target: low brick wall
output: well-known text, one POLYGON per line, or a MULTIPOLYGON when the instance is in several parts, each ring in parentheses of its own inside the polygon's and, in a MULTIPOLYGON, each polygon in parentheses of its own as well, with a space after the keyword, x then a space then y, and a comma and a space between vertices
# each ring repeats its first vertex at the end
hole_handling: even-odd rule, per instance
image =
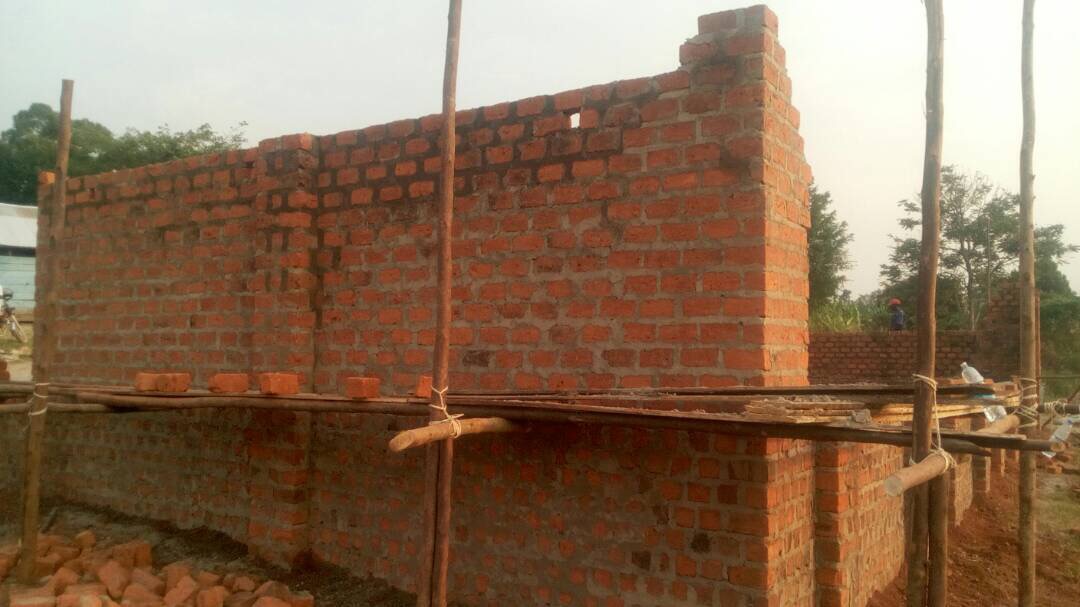
MULTIPOLYGON (((811 333, 809 349, 809 381, 814 384, 876 382, 897 383, 910 381, 911 375, 917 368, 917 333, 913 331, 854 333, 811 333)), ((939 331, 936 361, 937 376, 959 376, 961 362, 978 365, 978 337, 976 332, 962 331, 939 331)))
MULTIPOLYGON (((731 604, 767 599, 781 605, 861 605, 892 580, 903 561, 903 499, 885 496, 882 479, 904 464, 904 450, 886 446, 740 438, 715 434, 568 425, 540 425, 526 435, 473 437, 459 443, 455 460, 452 596, 467 605, 489 605, 630 600, 678 605, 731 604)), ((286 555, 307 556, 381 578, 405 589, 414 588, 423 480, 423 451, 389 455, 385 446, 395 432, 416 422, 396 416, 230 412, 131 413, 121 416, 52 416, 48 423, 45 493, 174 523, 183 528, 210 527, 246 542, 254 553, 278 562, 286 555)), ((963 456, 954 470, 950 520, 959 522, 972 500, 971 461, 963 456)), ((0 419, 0 441, 17 446, 22 420, 6 416, 0 419)), ((18 459, 7 449, 0 475, 19 479, 18 459)))
MULTIPOLYGON (((809 352, 809 380, 815 384, 865 382, 907 382, 917 367, 917 333, 913 331, 893 331, 836 333, 816 331, 810 335, 809 352)), ((967 362, 978 369, 986 377, 1006 381, 1019 373, 1019 314, 1018 287, 1014 284, 1002 284, 973 331, 940 331, 937 336, 936 373, 938 377, 960 377, 960 362, 967 362)))
MULTIPOLYGON (((886 447, 604 427, 545 425, 519 437, 480 436, 459 443, 455 461, 452 595, 467 605, 484 605, 651 601, 674 605, 735 604, 767 597, 781 605, 860 605, 891 580, 902 560, 903 500, 885 497, 881 480, 902 463, 902 450, 886 447)), ((279 561, 282 545, 303 546, 310 557, 381 578, 406 589, 415 587, 416 556, 421 534, 422 450, 388 456, 385 442, 408 421, 390 416, 230 412, 131 413, 123 416, 52 416, 47 429, 46 494, 174 523, 183 528, 208 527, 246 541, 254 553, 279 561)), ((17 444, 20 420, 0 417, 0 435, 7 444, 17 444)), ((0 473, 18 478, 18 458, 0 460, 0 473)))

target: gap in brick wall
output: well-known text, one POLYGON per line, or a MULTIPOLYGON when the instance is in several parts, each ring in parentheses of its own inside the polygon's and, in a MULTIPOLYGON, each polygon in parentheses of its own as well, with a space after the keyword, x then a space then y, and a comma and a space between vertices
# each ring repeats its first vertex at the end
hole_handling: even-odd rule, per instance
POLYGON ((570 128, 578 128, 580 125, 580 112, 575 112, 569 115, 570 128))

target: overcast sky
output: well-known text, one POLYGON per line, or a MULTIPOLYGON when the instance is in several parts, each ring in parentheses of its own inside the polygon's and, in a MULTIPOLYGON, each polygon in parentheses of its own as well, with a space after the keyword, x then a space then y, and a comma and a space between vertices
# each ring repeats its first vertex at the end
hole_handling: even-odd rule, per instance
MULTIPOLYGON (((249 145, 267 137, 296 132, 326 134, 439 111, 447 0, 286 1, 110 1, 0 0, 0 128, 9 128, 11 115, 38 100, 57 106, 60 78, 75 78, 75 113, 121 132, 125 127, 189 129, 207 121, 221 131, 245 120, 249 145)), ((855 235, 849 286, 856 294, 874 289, 897 222, 896 200, 911 196, 920 184, 923 137, 925 14, 920 0, 775 0, 768 5, 777 13, 810 164, 820 187, 830 191, 855 235)), ((696 33, 696 15, 744 6, 746 2, 726 0, 464 0, 458 107, 473 107, 626 78, 662 73, 678 67, 678 44, 696 33)), ((1020 0, 946 0, 946 113, 945 162, 983 172, 1000 185, 1016 191, 1021 120, 1019 84, 1020 0)), ((1038 0, 1036 8, 1036 91, 1039 125, 1036 160, 1037 223, 1066 223, 1066 238, 1080 244, 1080 156, 1077 145, 1080 132, 1080 1, 1038 0)), ((1080 287, 1080 255, 1065 269, 1074 287, 1080 287)))

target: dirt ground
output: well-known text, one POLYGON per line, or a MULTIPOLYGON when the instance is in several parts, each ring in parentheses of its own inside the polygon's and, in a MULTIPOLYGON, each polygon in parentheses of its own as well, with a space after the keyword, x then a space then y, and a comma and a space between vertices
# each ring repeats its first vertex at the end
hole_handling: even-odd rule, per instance
MULTIPOLYGON (((949 559, 948 604, 955 607, 993 607, 1015 605, 1017 593, 1017 488, 1015 468, 1010 468, 1004 481, 993 486, 993 495, 977 499, 960 525, 951 528, 949 538, 949 559)), ((1080 462, 1080 437, 1074 436, 1069 454, 1057 458, 1064 460, 1059 474, 1039 464, 1037 588, 1036 604, 1046 607, 1074 607, 1080 603, 1080 462)), ((873 598, 868 607, 902 607, 905 603, 904 590, 906 577, 903 572, 892 584, 873 598)))
POLYGON ((7 364, 7 369, 10 374, 10 379, 14 381, 27 381, 31 379, 33 331, 33 323, 23 323, 23 330, 27 338, 27 343, 20 343, 15 340, 6 329, 0 332, 0 356, 7 364))
POLYGON ((28 359, 21 359, 9 362, 8 365, 8 369, 12 381, 28 381, 31 379, 32 371, 32 360, 28 359))
MULTIPOLYGON (((196 568, 221 573, 241 573, 282 582, 293 590, 311 592, 317 605, 331 607, 412 607, 415 603, 415 596, 392 587, 381 580, 357 577, 340 568, 323 564, 315 564, 304 571, 290 572, 272 567, 248 556, 245 546, 222 534, 204 529, 184 530, 165 524, 72 503, 50 502, 42 504, 43 520, 50 525, 47 531, 70 536, 85 529, 92 529, 103 543, 112 544, 138 539, 146 540, 153 546, 153 563, 163 565, 184 560, 196 568)), ((9 512, 2 512, 0 527, 0 545, 16 539, 18 531, 9 512)))

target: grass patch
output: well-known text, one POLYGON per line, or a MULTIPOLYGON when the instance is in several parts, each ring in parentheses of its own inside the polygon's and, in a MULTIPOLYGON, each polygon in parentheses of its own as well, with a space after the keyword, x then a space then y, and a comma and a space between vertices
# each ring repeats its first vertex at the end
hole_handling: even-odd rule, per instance
POLYGON ((1080 555, 1080 491, 1069 482, 1070 474, 1051 478, 1042 484, 1037 502, 1037 518, 1040 535, 1052 535, 1073 558, 1066 558, 1054 564, 1067 576, 1075 580, 1080 579, 1080 558, 1074 558, 1080 555))

